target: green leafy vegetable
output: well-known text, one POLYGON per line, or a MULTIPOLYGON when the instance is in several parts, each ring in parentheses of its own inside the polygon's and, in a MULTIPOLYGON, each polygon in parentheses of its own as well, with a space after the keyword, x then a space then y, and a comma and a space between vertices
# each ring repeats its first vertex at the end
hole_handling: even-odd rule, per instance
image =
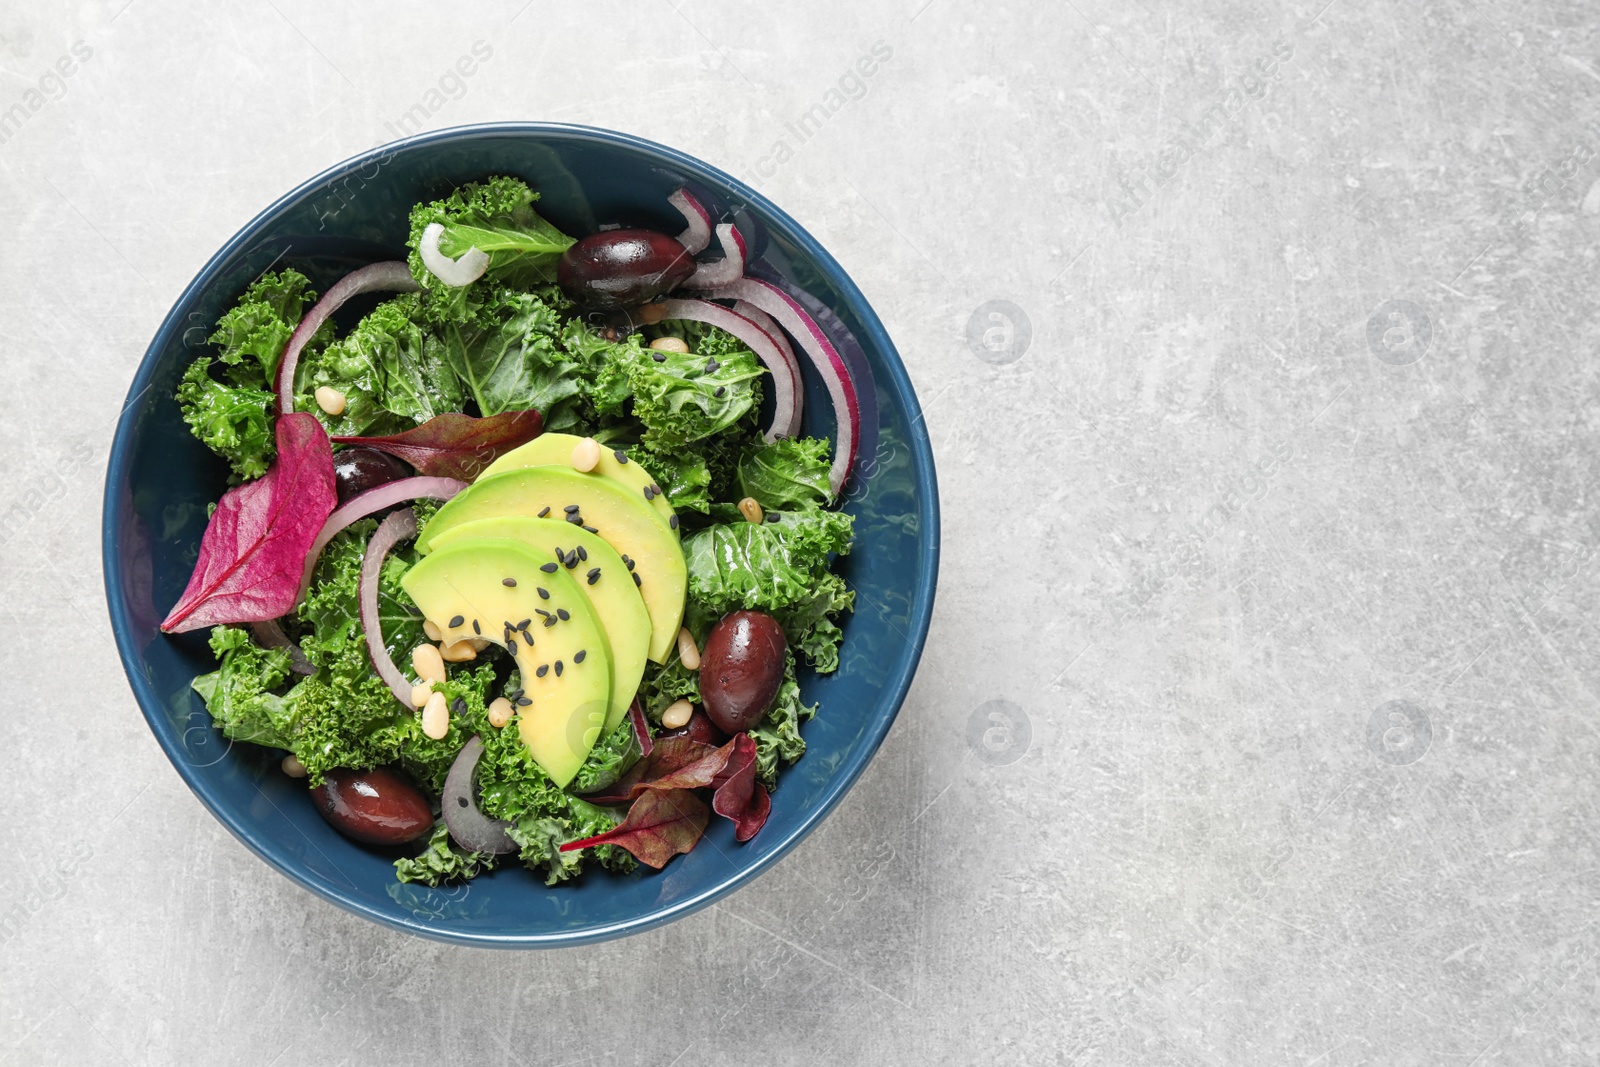
POLYGON ((829 571, 829 554, 849 552, 853 519, 846 513, 815 510, 798 512, 772 512, 761 525, 740 520, 715 524, 690 536, 684 543, 691 596, 718 613, 739 608, 770 611, 807 601, 829 571))
POLYGON ((554 280, 558 258, 574 242, 535 212, 532 205, 538 196, 522 181, 509 177, 493 177, 484 182, 463 185, 441 200, 416 206, 410 214, 409 263, 413 275, 433 299, 427 303, 430 315, 441 319, 469 313, 484 283, 527 288, 554 280), (489 255, 489 264, 484 278, 468 286, 452 289, 433 276, 422 263, 418 249, 424 229, 436 222, 444 227, 438 246, 443 254, 454 259, 474 247, 489 255))
POLYGON ((293 728, 282 698, 272 692, 286 681, 290 673, 290 656, 285 649, 268 650, 255 645, 246 630, 231 626, 213 627, 209 640, 212 651, 220 660, 219 669, 194 680, 191 686, 205 701, 213 721, 229 739, 273 747, 289 748, 293 728))
POLYGON ((678 449, 728 430, 760 407, 759 379, 764 372, 753 353, 741 347, 715 355, 695 353, 651 352, 649 357, 632 358, 625 366, 633 400, 633 413, 646 427, 644 442, 657 450, 678 449))
POLYGON ((756 773, 761 782, 770 790, 775 785, 779 763, 792 763, 805 753, 806 745, 799 732, 799 723, 814 716, 818 706, 802 703, 795 671, 795 659, 792 652, 787 652, 783 679, 772 707, 761 723, 747 731, 756 743, 756 773))
POLYGON ((316 298, 308 279, 295 270, 287 269, 279 272, 264 274, 248 287, 235 306, 222 316, 209 340, 220 347, 219 360, 240 376, 235 380, 241 383, 270 383, 274 377, 282 350, 307 307, 316 298))
POLYGON ((266 389, 224 385, 211 376, 212 358, 202 357, 191 364, 182 377, 176 394, 183 418, 197 438, 229 462, 235 481, 243 481, 261 477, 269 467, 275 452, 270 416, 274 395, 266 389))
POLYGON ((562 324, 559 312, 535 293, 502 290, 481 306, 470 319, 440 326, 440 355, 485 417, 511 410, 535 409, 542 413, 545 430, 562 431, 577 425, 578 401, 584 389, 578 366, 560 344, 562 324))
POLYGON ((396 876, 401 883, 419 882, 436 887, 451 881, 467 880, 495 867, 496 857, 492 854, 463 851, 452 845, 447 825, 441 820, 436 823, 426 847, 422 853, 414 857, 403 857, 395 862, 396 876))
POLYGON ((742 495, 755 498, 766 510, 797 510, 825 506, 830 498, 830 445, 827 440, 815 438, 793 438, 762 445, 745 453, 738 466, 738 481, 742 495))
POLYGON ((792 648, 798 648, 819 673, 830 673, 837 670, 839 665, 838 653, 842 632, 831 617, 854 609, 855 592, 849 589, 841 577, 830 571, 819 576, 810 597, 773 611, 773 615, 784 629, 792 648))
POLYGON ((595 745, 571 784, 572 791, 581 794, 588 794, 612 785, 637 762, 640 756, 640 745, 630 719, 625 720, 595 745))

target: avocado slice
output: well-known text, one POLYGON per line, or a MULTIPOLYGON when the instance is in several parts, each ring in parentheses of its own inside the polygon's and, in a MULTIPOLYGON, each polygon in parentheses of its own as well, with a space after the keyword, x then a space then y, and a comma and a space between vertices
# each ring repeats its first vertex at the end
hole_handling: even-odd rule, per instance
POLYGON ((611 671, 606 637, 577 584, 553 557, 520 540, 483 538, 442 547, 417 563, 401 578, 402 587, 448 641, 479 637, 511 649, 521 676, 523 699, 517 702, 517 729, 530 755, 558 786, 564 788, 577 773, 600 735, 610 706, 611 671), (548 600, 539 597, 539 587, 551 594, 548 600))
MULTIPOLYGON (((617 482, 630 491, 646 499, 669 529, 676 531, 675 512, 661 492, 651 473, 623 451, 607 449, 602 445, 599 462, 592 473, 617 482)), ((484 476, 535 466, 570 466, 572 449, 584 438, 565 433, 544 433, 533 440, 499 457, 483 472, 484 476)))
POLYGON ((578 472, 569 466, 537 466, 483 476, 442 506, 424 528, 416 543, 419 553, 431 552, 433 539, 452 527, 479 519, 518 516, 562 519, 587 529, 609 543, 631 566, 652 626, 648 657, 662 663, 675 645, 685 606, 687 571, 680 543, 647 502, 610 479, 578 472))
POLYGON ((432 542, 435 549, 479 539, 507 539, 519 541, 558 558, 589 604, 608 641, 611 663, 611 704, 603 732, 610 733, 625 717, 642 679, 652 628, 650 617, 642 599, 618 553, 601 538, 564 521, 521 517, 502 517, 465 522, 439 533, 432 542))

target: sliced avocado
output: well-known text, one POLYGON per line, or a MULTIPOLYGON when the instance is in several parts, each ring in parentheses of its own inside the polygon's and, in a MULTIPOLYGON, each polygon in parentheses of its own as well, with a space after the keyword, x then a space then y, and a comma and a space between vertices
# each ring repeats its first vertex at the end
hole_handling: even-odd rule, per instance
MULTIPOLYGON (((593 474, 611 479, 649 502, 665 525, 676 532, 675 511, 667 501, 651 473, 623 451, 607 449, 602 445, 599 462, 594 469, 593 474)), ((533 440, 501 456, 484 471, 484 476, 535 466, 570 466, 572 449, 584 438, 564 433, 544 433, 533 440)))
POLYGON ((570 467, 537 466, 484 476, 443 505, 427 524, 416 543, 419 552, 430 553, 433 539, 452 527, 480 519, 519 516, 564 519, 605 539, 629 565, 651 620, 649 659, 663 663, 676 641, 684 610, 687 580, 686 566, 678 538, 659 519, 642 495, 634 495, 610 479, 577 472, 570 467))
POLYGON ((417 563, 402 577, 402 586, 447 642, 477 637, 502 645, 514 652, 524 694, 516 703, 518 729, 529 754, 559 787, 565 787, 585 761, 602 730, 610 704, 611 671, 606 637, 577 584, 553 557, 519 540, 485 538, 442 547, 417 563), (550 592, 548 601, 538 596, 539 587, 550 592))
MULTIPOLYGON (((607 734, 623 720, 639 687, 648 653, 652 624, 642 598, 617 552, 601 538, 564 521, 521 517, 502 517, 465 522, 439 533, 431 542, 435 549, 483 538, 518 540, 557 558, 574 580, 580 593, 586 597, 609 643, 612 680, 611 705, 604 728, 607 734)), ((550 590, 542 583, 536 588, 550 590)))

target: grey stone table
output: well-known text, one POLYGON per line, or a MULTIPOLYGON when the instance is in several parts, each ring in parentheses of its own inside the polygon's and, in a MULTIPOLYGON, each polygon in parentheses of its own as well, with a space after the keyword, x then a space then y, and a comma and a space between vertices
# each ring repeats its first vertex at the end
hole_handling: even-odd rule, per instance
POLYGON ((507 0, 453 16, 436 4, 9 2, 0 10, 1 466, 7 483, 0 588, 9 817, 0 822, 0 1065, 71 1064, 1238 1064, 1591 1064, 1600 1059, 1595 758, 1600 749, 1594 419, 1600 333, 1600 12, 1583 0, 1201 0, 748 5, 722 0, 565 5, 507 0), (565 120, 624 129, 678 146, 757 183, 837 253, 888 322, 925 403, 943 485, 944 565, 929 652, 896 727, 861 783, 826 825, 771 873, 719 905, 653 933, 580 951, 504 955, 407 939, 342 913, 270 872, 209 817, 156 748, 127 690, 108 632, 98 570, 99 494, 110 432, 131 373, 163 313, 210 252, 274 196, 333 162, 406 132, 508 117, 565 120), (466 79, 451 70, 480 41, 492 54, 466 79))

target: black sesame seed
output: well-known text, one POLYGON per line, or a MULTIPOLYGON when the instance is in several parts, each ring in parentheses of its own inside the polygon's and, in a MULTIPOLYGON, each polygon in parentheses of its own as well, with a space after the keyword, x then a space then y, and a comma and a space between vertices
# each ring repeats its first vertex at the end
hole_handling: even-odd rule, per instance
POLYGON ((674 513, 669 520, 669 527, 675 531, 679 526, 678 518, 674 513))
POLYGON ((652 500, 654 496, 654 492, 651 486, 648 485, 643 488, 643 496, 648 501, 652 500))
POLYGON ((458 697, 451 703, 451 709, 458 714, 465 714, 467 710, 467 705, 463 697, 458 697))
POLYGON ((642 586, 642 582, 639 575, 635 572, 632 576, 636 586, 642 586))
POLYGON ((548 627, 556 625, 559 620, 553 616, 545 618, 544 625, 548 627))
POLYGON ((781 519, 780 515, 773 513, 768 513, 766 516, 766 521, 770 523, 778 523, 781 519))
POLYGON ((472 624, 475 633, 481 636, 482 632, 479 620, 474 619, 472 624))
POLYGON ((540 569, 546 573, 553 573, 558 569, 558 565, 552 562, 550 563, 543 564, 540 569))
POLYGON ((631 570, 633 568, 634 564, 630 557, 626 554, 622 554, 620 557, 628 568, 631 570))
POLYGON ((535 609, 537 614, 548 619, 552 613, 543 609, 535 609))
POLYGON ((541 599, 548 600, 550 597, 549 591, 541 587, 536 587, 539 595, 541 599))
POLYGON ((593 534, 598 534, 598 529, 592 526, 584 525, 583 529, 593 534))
POLYGON ((561 621, 567 621, 570 619, 570 615, 566 608, 557 608, 557 615, 561 621))
POLYGON ((538 517, 542 518, 547 516, 550 512, 551 508, 547 506, 538 513, 538 517))
POLYGON ((585 548, 581 545, 576 548, 577 557, 580 561, 588 561, 588 554, 585 548))
POLYGON ((651 488, 653 489, 654 494, 658 496, 663 495, 663 492, 660 487, 656 484, 652 484, 651 488))
MULTIPOLYGON (((529 706, 533 703, 531 699, 526 697, 523 697, 516 701, 517 706, 524 707, 529 706)), ((542 669, 540 673, 542 674, 542 669)))
POLYGON ((566 514, 573 514, 577 513, 581 510, 581 506, 577 504, 570 504, 563 507, 566 514))
POLYGON ((587 575, 591 580, 599 576, 601 572, 601 568, 597 566, 597 567, 590 569, 587 573, 587 575))
POLYGON ((704 373, 707 374, 713 374, 720 368, 721 364, 716 361, 714 357, 708 360, 704 373))
POLYGON ((666 355, 659 353, 652 353, 652 359, 658 363, 662 363, 666 362, 666 355))
POLYGON ((616 450, 612 453, 619 464, 625 464, 629 461, 627 455, 621 450, 616 450))
POLYGON ((515 625, 514 629, 521 631, 526 631, 531 622, 531 618, 526 618, 515 625))
POLYGON ((555 673, 559 678, 562 675, 564 667, 562 660, 557 660, 554 665, 555 673))
POLYGON ((573 657, 574 663, 582 663, 586 657, 586 650, 578 650, 573 657))
POLYGON ((727 393, 727 386, 720 386, 714 391, 713 396, 717 398, 721 398, 727 393))
POLYGON ((508 577, 502 580, 503 587, 514 588, 518 585, 516 579, 508 577))
POLYGON ((458 806, 463 807, 469 806, 469 802, 467 796, 462 795, 458 797, 458 806))
POLYGON ((534 647, 535 641, 531 634, 524 631, 523 636, 528 647, 534 647))
POLYGON ((451 618, 448 624, 449 628, 456 628, 461 626, 465 621, 463 615, 457 614, 451 618))
POLYGON ((519 699, 525 694, 525 689, 519 688, 506 695, 506 698, 510 701, 514 702, 519 699))
POLYGON ((568 514, 566 517, 566 521, 579 526, 583 526, 583 519, 581 515, 577 514, 568 514))
POLYGON ((538 677, 544 677, 548 671, 548 665, 540 665, 535 672, 538 677))

